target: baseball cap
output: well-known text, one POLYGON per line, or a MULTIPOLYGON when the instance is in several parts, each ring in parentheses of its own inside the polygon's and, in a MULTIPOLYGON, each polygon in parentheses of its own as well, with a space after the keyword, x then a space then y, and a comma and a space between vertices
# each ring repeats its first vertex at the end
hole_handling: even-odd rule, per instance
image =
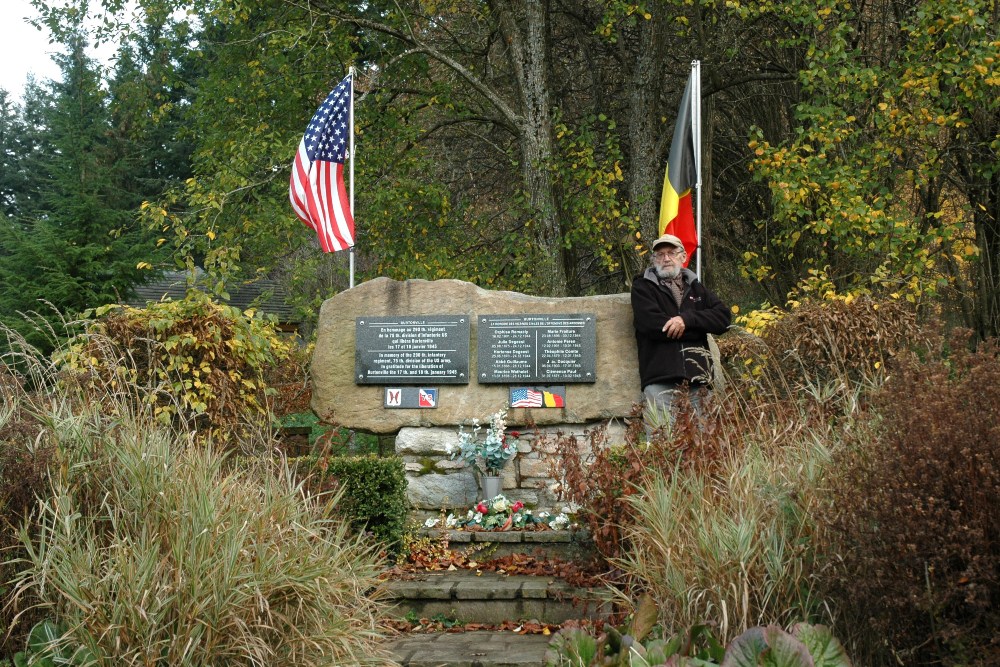
POLYGON ((669 234, 664 234, 653 242, 651 246, 652 251, 655 252, 660 245, 670 245, 680 249, 684 250, 683 242, 676 236, 669 234))

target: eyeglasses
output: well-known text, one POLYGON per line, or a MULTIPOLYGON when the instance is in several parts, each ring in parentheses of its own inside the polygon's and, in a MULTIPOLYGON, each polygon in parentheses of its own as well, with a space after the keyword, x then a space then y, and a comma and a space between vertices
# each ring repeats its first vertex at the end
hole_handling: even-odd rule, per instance
POLYGON ((670 258, 673 259, 683 256, 685 251, 681 249, 677 249, 672 251, 660 251, 653 253, 653 256, 658 259, 662 260, 670 258))

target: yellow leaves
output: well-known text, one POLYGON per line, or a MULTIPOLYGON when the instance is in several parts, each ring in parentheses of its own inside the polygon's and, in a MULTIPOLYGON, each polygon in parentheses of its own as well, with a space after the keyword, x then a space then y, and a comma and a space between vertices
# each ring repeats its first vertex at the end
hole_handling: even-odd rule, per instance
POLYGON ((136 268, 139 270, 152 270, 153 266, 148 262, 143 261, 145 262, 141 262, 137 263, 136 268))

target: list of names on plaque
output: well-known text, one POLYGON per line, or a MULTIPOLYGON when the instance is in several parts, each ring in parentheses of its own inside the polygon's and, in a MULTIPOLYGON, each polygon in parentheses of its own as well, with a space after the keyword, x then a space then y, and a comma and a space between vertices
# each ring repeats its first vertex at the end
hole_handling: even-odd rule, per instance
POLYGON ((529 383, 558 384, 570 382, 595 382, 596 332, 595 317, 591 314, 540 314, 536 315, 484 315, 479 317, 478 336, 478 381, 482 383, 529 383))
POLYGON ((410 317, 360 317, 356 319, 355 384, 415 384, 419 383, 464 384, 469 383, 469 355, 470 323, 468 317, 443 315, 423 315, 410 317))

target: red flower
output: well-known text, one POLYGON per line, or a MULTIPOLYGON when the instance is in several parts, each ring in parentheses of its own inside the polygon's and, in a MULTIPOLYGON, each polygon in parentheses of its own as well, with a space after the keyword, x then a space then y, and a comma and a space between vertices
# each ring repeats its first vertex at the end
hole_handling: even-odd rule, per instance
POLYGON ((476 511, 484 515, 488 513, 488 508, 485 503, 480 502, 476 507, 476 511))
POLYGON ((520 510, 524 507, 524 503, 521 501, 516 501, 512 506, 511 508, 514 513, 518 512, 520 510))
POLYGON ((511 437, 512 437, 516 439, 520 437, 520 433, 517 431, 513 431, 510 433, 511 437))

